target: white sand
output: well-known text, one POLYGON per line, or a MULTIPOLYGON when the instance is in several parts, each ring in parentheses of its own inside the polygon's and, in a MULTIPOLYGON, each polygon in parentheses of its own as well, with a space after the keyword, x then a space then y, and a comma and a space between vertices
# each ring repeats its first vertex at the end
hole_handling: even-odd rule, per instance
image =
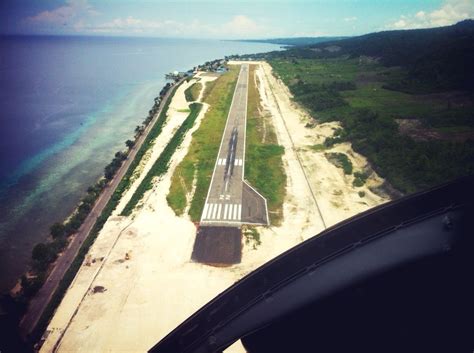
MULTIPOLYGON (((307 147, 331 135, 334 124, 324 124, 311 129, 305 128, 308 117, 292 103, 284 86, 271 75, 271 68, 265 63, 258 70, 263 110, 271 114, 280 145, 285 146, 284 163, 288 179, 287 194, 284 205, 284 221, 280 227, 259 227, 262 244, 255 249, 252 244, 244 245, 242 263, 228 268, 216 268, 190 262, 190 258, 196 230, 187 217, 177 217, 167 204, 166 199, 174 169, 186 154, 191 140, 191 133, 187 134, 180 149, 175 154, 168 171, 145 196, 143 204, 131 217, 110 217, 90 251, 90 259, 100 259, 88 266, 82 266, 48 328, 49 334, 40 352, 52 352, 56 345, 59 352, 144 352, 200 307, 244 275, 275 256, 324 229, 311 190, 315 196, 327 225, 331 224, 385 201, 365 188, 367 196, 361 199, 352 185, 352 177, 348 177, 326 160, 323 153, 316 153, 307 147), (103 285, 105 292, 92 294, 92 288, 103 285), (125 253, 130 254, 130 260, 125 260, 125 253)), ((177 111, 186 108, 183 85, 172 100, 168 123, 153 147, 150 157, 142 167, 144 175, 186 115, 177 111)), ((361 169, 365 162, 364 158, 352 152, 347 143, 333 149, 348 153, 354 165, 361 169)), ((139 183, 138 179, 122 200, 119 211, 139 183)), ((205 105, 192 131, 196 130, 209 106, 205 105)), ((237 343, 228 351, 241 352, 243 348, 237 343)), ((201 83, 213 78, 202 74, 201 83)))
MULTIPOLYGON (((291 95, 286 86, 272 75, 270 65, 263 63, 262 67, 269 86, 266 91, 273 93, 268 95, 268 107, 274 116, 280 116, 284 121, 294 143, 294 147, 301 161, 310 185, 320 208, 326 225, 330 226, 356 214, 389 200, 372 193, 366 186, 357 188, 352 186, 354 175, 346 176, 341 168, 337 168, 326 159, 324 152, 341 152, 347 154, 351 161, 355 171, 360 171, 366 168, 367 162, 363 156, 354 152, 349 143, 339 144, 323 152, 316 152, 308 147, 325 142, 325 138, 333 135, 333 131, 341 125, 337 122, 319 124, 312 128, 305 127, 308 123, 312 124, 314 120, 310 117, 291 100, 291 95), (366 195, 363 199, 358 195, 358 191, 364 191, 366 195), (272 95, 277 101, 276 106, 272 100, 272 95)), ((382 183, 384 181, 374 173, 372 173, 369 184, 373 185, 382 183)))
MULTIPOLYGON (((134 192, 149 171, 156 160, 171 138, 187 117, 189 113, 184 111, 189 108, 183 92, 195 82, 195 80, 191 80, 191 81, 182 83, 177 89, 168 109, 166 122, 160 135, 155 139, 153 148, 149 150, 137 169, 139 170, 139 177, 135 178, 132 186, 123 196, 118 206, 113 214, 118 216, 132 196, 134 192)), ((136 170, 133 174, 137 174, 136 170)))

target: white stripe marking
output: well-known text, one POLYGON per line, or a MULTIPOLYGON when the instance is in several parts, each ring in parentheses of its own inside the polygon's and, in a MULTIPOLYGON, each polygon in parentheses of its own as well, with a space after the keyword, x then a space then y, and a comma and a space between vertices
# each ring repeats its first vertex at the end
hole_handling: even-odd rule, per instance
POLYGON ((217 215, 217 219, 220 219, 221 217, 221 212, 222 204, 219 204, 218 209, 217 215))
POLYGON ((212 219, 216 219, 218 207, 217 206, 219 205, 215 204, 214 211, 212 217, 212 219))
POLYGON ((227 215, 228 207, 230 205, 226 204, 225 203, 224 209, 224 213, 222 218, 225 219, 227 219, 227 215))
POLYGON ((229 204, 229 211, 227 219, 231 220, 232 219, 233 211, 233 204, 229 204))
POLYGON ((236 203, 234 206, 234 212, 233 219, 237 220, 238 206, 236 203))
POLYGON ((210 203, 212 204, 209 204, 210 206, 208 210, 208 212, 206 216, 207 219, 210 219, 211 217, 214 205, 215 204, 210 203))
POLYGON ((204 208, 203 215, 203 219, 207 218, 206 217, 209 206, 209 205, 210 204, 206 203, 204 208))
POLYGON ((241 210, 242 212, 241 208, 241 204, 239 204, 238 207, 238 219, 240 222, 241 218, 241 210))

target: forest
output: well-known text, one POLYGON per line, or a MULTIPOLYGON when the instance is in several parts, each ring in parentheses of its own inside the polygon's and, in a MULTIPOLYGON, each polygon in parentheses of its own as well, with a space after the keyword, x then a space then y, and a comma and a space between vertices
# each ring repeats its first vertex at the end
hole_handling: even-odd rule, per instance
POLYGON ((285 82, 293 95, 294 100, 307 110, 318 122, 341 121, 344 130, 326 141, 326 147, 349 140, 356 151, 366 156, 374 169, 394 187, 403 193, 410 193, 430 187, 460 176, 474 173, 474 21, 467 20, 452 26, 428 29, 382 32, 306 46, 299 46, 283 51, 266 54, 264 58, 271 64, 277 76, 285 82), (401 125, 415 128, 402 130, 401 125))

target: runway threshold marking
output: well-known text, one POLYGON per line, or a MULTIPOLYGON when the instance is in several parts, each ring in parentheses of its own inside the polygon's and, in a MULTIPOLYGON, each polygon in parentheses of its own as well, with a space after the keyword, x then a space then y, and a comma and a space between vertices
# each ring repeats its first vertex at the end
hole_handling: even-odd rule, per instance
POLYGON ((235 220, 240 221, 242 213, 242 204, 220 203, 211 203, 205 205, 203 213, 203 220, 235 220))
MULTIPOLYGON (((242 197, 236 194, 235 190, 228 190, 229 180, 224 177, 224 184, 219 180, 216 185, 218 187, 214 191, 214 184, 216 175, 222 175, 224 167, 226 171, 230 168, 238 171, 241 175, 242 183, 245 183, 244 178, 245 155, 246 145, 246 134, 248 95, 248 87, 249 73, 248 66, 243 65, 241 68, 234 93, 222 136, 210 184, 201 216, 201 222, 206 223, 223 224, 228 223, 228 225, 233 226, 237 223, 242 224, 242 197), (243 135, 243 152, 241 157, 240 152, 236 155, 232 155, 227 154, 227 158, 223 158, 222 151, 225 146, 226 136, 232 127, 229 123, 237 121, 237 114, 243 114, 243 133, 239 132, 239 137, 243 135), (247 83, 242 83, 246 76, 247 83), (235 118, 230 114, 234 111, 235 118)), ((234 126, 232 132, 237 128, 234 126)))

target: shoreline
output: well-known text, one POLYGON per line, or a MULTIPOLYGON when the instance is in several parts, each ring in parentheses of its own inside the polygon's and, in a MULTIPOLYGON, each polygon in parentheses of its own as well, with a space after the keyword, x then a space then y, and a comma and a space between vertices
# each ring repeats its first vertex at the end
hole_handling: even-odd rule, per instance
MULTIPOLYGON (((62 284, 69 271, 73 270, 71 281, 75 276, 75 272, 72 268, 74 263, 80 261, 79 266, 83 261, 77 258, 82 248, 86 244, 96 228, 117 187, 133 162, 137 153, 145 140, 148 134, 156 123, 162 111, 167 108, 166 102, 171 98, 177 87, 184 81, 182 80, 171 86, 164 96, 163 100, 153 118, 146 127, 144 133, 139 136, 135 145, 130 150, 128 158, 121 166, 110 183, 100 195, 94 204, 93 208, 83 223, 77 234, 75 234, 68 246, 67 250, 60 256, 53 266, 44 284, 35 296, 31 299, 27 310, 20 323, 20 327, 24 337, 35 336, 34 332, 41 331, 41 321, 45 320, 50 321, 48 317, 43 316, 48 314, 46 311, 54 301, 61 300, 63 294, 57 292, 61 284, 66 290, 70 283, 62 284), (61 298, 55 298, 58 294, 61 298)), ((89 242, 94 242, 91 238, 89 242)))
POLYGON ((1 265, 5 270, 2 280, 0 293, 5 294, 9 292, 28 265, 31 259, 31 252, 35 244, 46 241, 50 226, 55 222, 65 218, 73 212, 88 186, 96 182, 103 173, 103 169, 117 150, 122 148, 124 140, 133 137, 134 119, 139 125, 162 86, 158 82, 150 81, 121 94, 99 110, 89 114, 96 116, 94 121, 74 142, 48 158, 35 170, 21 177, 18 184, 7 189, 1 202, 4 202, 2 222, 0 255, 2 255, 1 265), (42 205, 61 205, 53 211, 39 207, 42 205), (104 137, 104 131, 114 131, 118 134, 114 137, 109 134, 104 137), (118 117, 119 126, 114 128, 118 119, 110 117, 118 117), (30 219, 25 224, 21 219, 30 219), (146 101, 147 109, 143 108, 146 101), (132 112, 134 117, 130 119, 132 112))
MULTIPOLYGON (((248 43, 226 43, 215 40, 203 41, 188 40, 176 42, 159 39, 153 39, 151 46, 149 39, 138 38, 126 39, 123 46, 118 47, 114 44, 119 39, 111 37, 104 38, 100 42, 107 45, 100 63, 84 61, 82 57, 67 56, 65 59, 81 64, 78 71, 73 75, 90 78, 85 84, 81 81, 77 84, 73 82, 68 83, 69 73, 61 69, 56 72, 55 79, 50 82, 55 91, 62 92, 66 84, 68 93, 52 98, 50 93, 38 102, 45 103, 49 106, 59 98, 61 105, 64 100, 77 104, 77 109, 67 110, 66 114, 71 116, 77 112, 87 114, 97 113, 103 106, 107 98, 113 98, 115 94, 109 95, 106 91, 114 92, 133 89, 138 85, 148 81, 158 82, 156 88, 157 92, 165 82, 164 75, 178 68, 186 68, 229 55, 236 54, 248 54, 273 50, 276 46, 268 44, 248 43), (115 66, 108 68, 104 65, 110 59, 115 59, 123 60, 125 70, 118 71, 115 66), (128 67, 135 62, 143 64, 134 69, 128 67), (183 57, 182 53, 191 47, 192 51, 183 57), (115 75, 105 74, 110 69, 115 75), (136 52, 137 45, 144 50, 136 52), (94 78, 101 82, 94 83, 94 78), (87 94, 88 90, 94 94, 87 94)), ((95 162, 102 154, 103 147, 96 148, 87 158, 94 164, 82 163, 73 170, 79 177, 69 173, 59 184, 48 184, 47 192, 33 202, 32 210, 17 218, 16 225, 11 225, 10 216, 4 218, 9 222, 0 221, 8 226, 5 231, 1 230, 0 237, 9 241, 0 240, 1 247, 0 254, 0 267, 4 268, 5 278, 10 278, 0 291, 5 294, 15 283, 16 277, 21 274, 29 261, 34 244, 43 241, 47 235, 49 225, 61 219, 65 209, 75 207, 83 192, 95 179, 85 184, 81 182, 89 171, 96 173, 99 178, 103 168, 110 160, 117 149, 112 144, 100 165, 95 162), (57 207, 59 217, 52 215, 44 215, 48 212, 38 211, 46 205, 53 211, 53 206, 57 207), (16 263, 24 263, 20 270, 9 271, 19 267, 16 263), (40 224, 42 219, 46 220, 44 224, 40 224), (11 272, 15 272, 15 276, 10 276, 11 272)), ((69 38, 65 41, 59 41, 48 38, 44 42, 28 38, 19 45, 31 54, 40 53, 52 58, 45 62, 41 71, 47 73, 50 66, 55 64, 58 57, 55 52, 68 47, 72 50, 90 48, 95 41, 87 43, 76 38, 69 38), (45 51, 43 43, 50 45, 51 50, 45 51)), ((123 105, 121 99, 111 100, 107 119, 101 120, 96 124, 86 134, 101 127, 110 118, 117 123, 117 131, 127 123, 132 123, 121 141, 114 129, 107 131, 103 130, 103 135, 95 135, 96 140, 87 140, 92 143, 105 137, 112 141, 117 140, 121 144, 131 135, 136 124, 140 123, 142 119, 141 112, 137 116, 133 111, 121 116, 122 111, 114 111, 116 107, 120 106, 129 111, 128 107, 123 105)), ((19 192, 15 194, 11 192, 8 198, 3 199, 5 207, 1 208, 2 213, 6 215, 12 213, 8 209, 13 209, 21 198, 29 196, 33 191, 38 182, 35 169, 33 177, 19 187, 11 188, 19 192)), ((82 118, 66 119, 59 116, 50 119, 46 123, 55 123, 57 117, 60 121, 54 127, 74 128, 79 126, 82 118)), ((17 43, 16 39, 9 41, 5 54, 14 57, 17 43)), ((60 135, 46 124, 44 132, 48 134, 47 142, 60 135)), ((19 131, 17 140, 23 140, 27 143, 36 143, 36 134, 23 139, 23 134, 19 131)), ((152 103, 145 100, 138 108, 144 107, 143 114, 143 119, 152 103)), ((60 161, 59 165, 64 165, 75 156, 67 153, 67 158, 60 161)), ((44 179, 58 173, 56 168, 49 173, 44 169, 44 179)), ((26 116, 36 117, 35 111, 31 109, 23 110, 27 112, 26 116)), ((43 87, 41 82, 32 82, 46 93, 48 87, 43 87)), ((19 123, 29 128, 29 120, 18 120, 19 123)), ((14 157, 13 149, 4 153, 9 157, 14 157)), ((39 104, 35 101, 24 101, 25 106, 30 103, 39 104)), ((41 111, 50 112, 38 105, 41 111)), ((39 149, 31 150, 33 156, 39 149)), ((129 102, 128 98, 124 96, 124 102, 129 102)), ((93 44, 91 49, 97 48, 93 44)), ((135 109, 136 113, 141 110, 135 109)))

